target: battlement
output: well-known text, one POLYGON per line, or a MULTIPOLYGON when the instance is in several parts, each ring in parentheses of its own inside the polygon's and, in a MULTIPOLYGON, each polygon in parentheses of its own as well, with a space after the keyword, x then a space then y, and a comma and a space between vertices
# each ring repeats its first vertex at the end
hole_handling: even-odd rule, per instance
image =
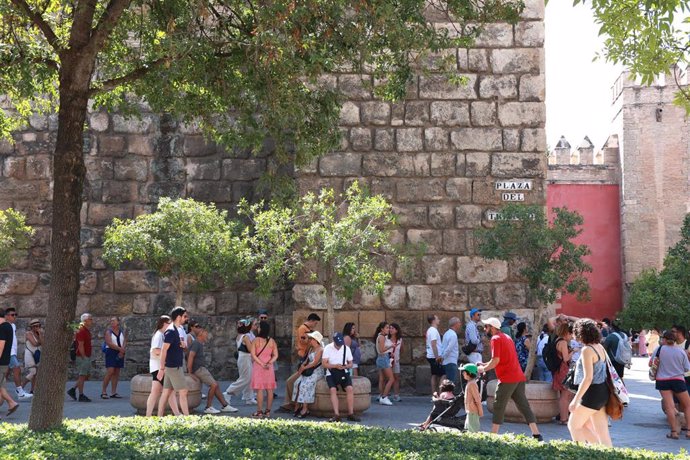
POLYGON ((548 166, 548 174, 547 178, 549 183, 598 183, 615 184, 619 182, 619 152, 617 135, 612 135, 607 140, 602 149, 596 150, 589 137, 585 136, 579 146, 573 150, 571 145, 564 136, 560 138, 553 151, 549 153, 548 166))
POLYGON ((688 65, 685 68, 675 65, 670 68, 668 72, 663 74, 659 74, 651 85, 644 85, 639 77, 634 79, 630 71, 623 71, 611 87, 611 103, 615 104, 626 88, 642 89, 647 88, 664 88, 668 86, 686 86, 690 84, 688 76, 688 65))

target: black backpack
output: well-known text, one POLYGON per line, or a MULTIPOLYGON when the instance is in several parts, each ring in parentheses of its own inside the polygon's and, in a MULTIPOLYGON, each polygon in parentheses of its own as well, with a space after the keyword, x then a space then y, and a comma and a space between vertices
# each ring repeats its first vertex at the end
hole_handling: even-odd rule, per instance
POLYGON ((553 373, 557 372, 561 366, 562 360, 558 355, 556 345, 559 340, 564 340, 561 338, 557 338, 554 336, 550 336, 548 341, 544 347, 542 353, 542 357, 547 368, 553 373))

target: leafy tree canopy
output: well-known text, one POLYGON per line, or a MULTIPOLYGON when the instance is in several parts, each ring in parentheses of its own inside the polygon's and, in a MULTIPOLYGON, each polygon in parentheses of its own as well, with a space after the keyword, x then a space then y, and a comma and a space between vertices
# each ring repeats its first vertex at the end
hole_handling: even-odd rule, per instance
POLYGON ((140 261, 149 269, 171 278, 177 292, 177 304, 180 304, 185 283, 197 283, 202 287, 208 286, 216 277, 231 281, 246 276, 250 259, 248 248, 241 236, 242 228, 238 223, 228 221, 227 212, 217 210, 213 204, 204 204, 191 199, 172 200, 168 198, 161 198, 157 212, 140 216, 132 220, 115 219, 112 225, 106 228, 104 242, 104 261, 117 268, 125 261, 140 261))
POLYGON ((664 263, 663 269, 659 271, 652 269, 645 271, 636 279, 631 288, 626 306, 618 317, 624 327, 635 329, 648 329, 654 327, 661 329, 670 328, 673 324, 690 325, 690 213, 685 217, 681 232, 681 238, 679 242, 668 250, 664 263))
MULTIPOLYGON (((639 76, 644 84, 652 84, 658 75, 667 73, 675 64, 684 69, 690 62, 690 57, 687 52, 690 47, 690 18, 687 14, 690 10, 690 0, 669 0, 659 1, 637 0, 574 0, 574 4, 590 4, 594 13, 595 19, 600 26, 600 35, 604 35, 604 44, 603 57, 609 61, 622 65, 629 69, 634 76, 639 76)), ((690 112, 690 92, 680 86, 675 101, 690 112)))
POLYGON ((4 210, 0 210, 0 268, 5 267, 10 263, 13 251, 19 248, 23 248, 27 246, 30 238, 34 232, 33 228, 25 224, 25 216, 11 208, 4 210))

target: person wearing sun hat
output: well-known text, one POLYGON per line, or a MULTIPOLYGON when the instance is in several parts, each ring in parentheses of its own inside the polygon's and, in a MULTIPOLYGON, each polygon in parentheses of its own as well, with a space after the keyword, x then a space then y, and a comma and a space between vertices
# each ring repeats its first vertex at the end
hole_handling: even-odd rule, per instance
POLYGON ((40 359, 43 341, 43 332, 41 326, 41 320, 34 318, 29 323, 29 329, 25 334, 25 344, 24 363, 26 374, 21 386, 26 387, 27 383, 31 383, 31 389, 30 394, 33 394, 35 383, 35 377, 37 373, 37 369, 40 359))
POLYGON ((300 418, 306 418, 309 414, 308 405, 314 403, 317 383, 324 375, 324 371, 321 363, 323 352, 323 336, 319 331, 314 331, 306 334, 309 339, 309 347, 307 351, 307 355, 300 365, 297 372, 300 374, 294 385, 293 394, 293 400, 295 404, 294 412, 294 416, 300 418))
POLYGON ((463 347, 463 352, 467 355, 469 362, 477 364, 482 361, 483 346, 478 328, 478 323, 480 322, 481 314, 481 310, 477 308, 471 308, 469 315, 469 320, 466 325, 465 330, 465 344, 463 347))
POLYGON ((486 363, 480 363, 477 368, 479 374, 495 369, 498 380, 493 409, 492 426, 492 432, 497 434, 504 419, 504 412, 509 400, 512 399, 520 412, 525 418, 535 439, 543 440, 536 423, 536 419, 530 407, 525 394, 525 386, 526 380, 519 363, 516 350, 512 339, 501 331, 501 322, 496 318, 489 318, 482 321, 487 332, 491 337, 491 360, 486 363))

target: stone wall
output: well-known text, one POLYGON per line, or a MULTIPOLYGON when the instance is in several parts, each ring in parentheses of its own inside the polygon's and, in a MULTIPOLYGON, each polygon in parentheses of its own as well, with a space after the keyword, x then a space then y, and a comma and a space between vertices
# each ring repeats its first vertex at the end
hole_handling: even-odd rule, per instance
MULTIPOLYGON (((382 320, 400 323, 406 343, 402 359, 403 382, 420 390, 422 385, 428 385, 428 366, 424 358, 424 335, 428 313, 440 313, 443 332, 451 316, 465 317, 472 306, 489 310, 485 315, 512 310, 527 318, 525 285, 517 281, 514 268, 501 261, 486 261, 476 256, 473 233, 478 228, 489 223, 491 212, 500 208, 504 198, 496 186, 497 181, 527 179, 534 187, 523 195, 524 203, 545 204, 544 182, 546 170, 543 39, 543 1, 527 1, 523 18, 517 25, 493 24, 479 38, 474 49, 447 51, 456 60, 458 72, 468 78, 468 86, 458 87, 448 84, 442 76, 434 73, 420 76, 411 84, 405 102, 390 104, 374 100, 370 88, 376 83, 368 76, 345 74, 334 76, 330 81, 349 97, 340 115, 343 141, 339 151, 325 157, 299 172, 300 191, 328 186, 340 191, 355 179, 367 184, 372 192, 381 194, 392 201, 400 219, 401 228, 396 237, 399 242, 425 242, 429 249, 412 281, 405 282, 399 272, 382 297, 365 295, 340 305, 335 320, 337 330, 349 320, 358 324, 364 343, 365 356, 370 364, 374 356, 372 338, 376 325, 382 320)), ((325 309, 323 287, 303 281, 293 289, 297 309, 293 319, 296 325, 311 310, 325 309)), ((365 366, 365 373, 375 379, 375 369, 365 366)))
POLYGON ((680 239, 679 233, 685 214, 690 211, 690 126, 684 109, 673 104, 673 97, 677 90, 672 76, 661 78, 651 86, 642 86, 629 79, 628 73, 623 73, 614 86, 614 111, 620 147, 622 178, 621 223, 624 282, 628 285, 633 282, 642 270, 649 268, 661 268, 666 251, 680 239))
MULTIPOLYGON (((335 319, 338 329, 348 320, 357 323, 364 339, 365 373, 370 373, 373 353, 370 339, 379 320, 399 322, 407 339, 403 357, 404 386, 421 388, 427 381, 423 342, 427 313, 438 312, 444 329, 450 316, 464 316, 471 305, 488 310, 485 316, 509 310, 530 318, 524 285, 517 280, 514 269, 503 262, 488 262, 476 256, 473 231, 487 224, 505 199, 495 182, 516 180, 529 181, 532 189, 522 195, 526 203, 543 204, 546 166, 543 39, 544 0, 528 0, 518 25, 490 24, 473 49, 446 50, 440 57, 450 54, 469 83, 465 86, 448 85, 444 76, 433 72, 416 77, 404 102, 391 104, 372 99, 370 77, 345 73, 324 78, 348 97, 340 117, 343 140, 340 150, 296 172, 300 191, 330 186, 340 191, 353 180, 360 180, 393 202, 402 227, 396 236, 399 241, 425 242, 429 249, 412 281, 403 283, 399 272, 383 297, 364 295, 341 306, 335 319)), ((257 198, 257 180, 270 160, 269 152, 254 158, 235 151, 232 156, 204 140, 194 127, 181 125, 143 109, 142 120, 128 120, 117 114, 90 113, 85 148, 88 176, 82 218, 82 286, 77 313, 88 311, 96 315, 96 335, 101 337, 111 315, 123 316, 131 344, 127 357, 126 376, 147 370, 148 345, 156 316, 171 309, 174 297, 169 282, 132 264, 113 271, 101 260, 103 228, 115 217, 130 218, 153 209, 160 196, 181 196, 216 202, 219 207, 232 210, 240 198, 257 198)), ((18 307, 20 332, 32 317, 44 317, 48 312, 51 170, 51 155, 55 138, 55 119, 36 117, 26 129, 16 134, 16 145, 0 144, 0 206, 23 210, 38 231, 28 255, 0 275, 0 295, 4 304, 18 307)), ((208 293, 186 293, 185 303, 194 317, 203 317, 211 327, 211 369, 220 379, 234 376, 234 320, 263 306, 270 310, 283 355, 287 357, 293 328, 312 310, 324 308, 319 286, 297 283, 293 295, 281 292, 264 301, 251 293, 250 286, 219 287, 208 293)), ((439 21, 437 27, 450 27, 439 21)))

